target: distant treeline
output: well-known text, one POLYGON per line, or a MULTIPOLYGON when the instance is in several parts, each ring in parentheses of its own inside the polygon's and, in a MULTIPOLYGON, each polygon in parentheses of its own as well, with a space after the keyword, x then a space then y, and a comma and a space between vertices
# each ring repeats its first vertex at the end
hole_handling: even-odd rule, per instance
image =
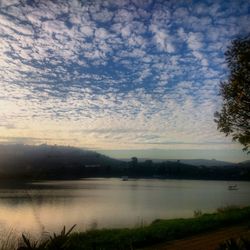
POLYGON ((71 179, 89 177, 116 177, 127 176, 131 178, 162 178, 185 179, 230 180, 250 180, 250 166, 249 162, 242 164, 219 167, 194 166, 182 163, 181 161, 176 161, 154 162, 150 160, 146 160, 140 163, 136 157, 131 158, 128 162, 113 159, 92 151, 87 151, 72 147, 52 146, 44 145, 38 146, 16 145, 0 145, 0 179, 71 179))

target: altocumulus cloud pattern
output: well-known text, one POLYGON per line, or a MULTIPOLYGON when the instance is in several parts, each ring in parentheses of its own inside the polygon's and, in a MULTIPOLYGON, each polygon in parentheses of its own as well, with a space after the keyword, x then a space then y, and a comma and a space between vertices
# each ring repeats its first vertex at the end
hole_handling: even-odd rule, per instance
POLYGON ((197 147, 201 148, 218 147, 235 147, 230 141, 217 132, 213 119, 213 112, 219 109, 221 101, 218 95, 219 82, 227 77, 227 67, 224 60, 224 53, 231 40, 239 36, 243 36, 250 32, 250 2, 245 0, 191 1, 172 0, 166 1, 150 0, 70 1, 26 0, 28 1, 1 0, 0 5, 0 141, 11 142, 39 143, 43 142, 79 145, 92 148, 145 148, 149 147, 174 148, 197 147))

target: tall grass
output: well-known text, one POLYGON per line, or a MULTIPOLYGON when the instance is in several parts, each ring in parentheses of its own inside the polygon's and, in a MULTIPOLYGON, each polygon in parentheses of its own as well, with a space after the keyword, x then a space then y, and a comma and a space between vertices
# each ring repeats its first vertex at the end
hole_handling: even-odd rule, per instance
POLYGON ((10 229, 9 231, 2 233, 1 237, 0 238, 0 250, 12 250, 17 248, 18 244, 18 238, 16 234, 13 229, 10 229))
POLYGON ((18 247, 17 250, 41 250, 45 249, 50 250, 63 250, 70 249, 71 247, 69 241, 69 236, 72 231, 76 225, 73 225, 67 232, 65 227, 64 225, 63 229, 59 235, 58 233, 58 235, 54 233, 53 235, 49 236, 49 238, 45 240, 41 241, 33 241, 23 234, 22 233, 22 238, 23 240, 21 244, 22 245, 18 247))

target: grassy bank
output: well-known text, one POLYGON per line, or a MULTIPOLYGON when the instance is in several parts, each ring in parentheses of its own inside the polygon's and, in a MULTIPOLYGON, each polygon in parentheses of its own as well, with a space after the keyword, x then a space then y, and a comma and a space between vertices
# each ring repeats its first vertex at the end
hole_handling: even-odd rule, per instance
POLYGON ((72 248, 73 249, 133 249, 140 248, 162 242, 176 239, 215 229, 239 223, 246 221, 250 222, 250 206, 245 208, 234 208, 220 209, 217 213, 211 214, 204 214, 193 218, 185 219, 157 220, 148 226, 134 229, 107 229, 91 231, 83 233, 76 233, 71 235, 69 241, 72 248))
MULTIPOLYGON (((49 249, 53 250, 60 249, 68 250, 66 249, 83 250, 90 249, 107 250, 118 249, 122 250, 143 248, 143 247, 152 245, 158 243, 178 239, 199 233, 245 222, 250 222, 250 207, 243 208, 234 208, 218 209, 217 213, 209 214, 201 214, 199 211, 194 218, 184 219, 158 220, 155 221, 148 226, 130 229, 111 229, 93 230, 85 232, 68 234, 64 230, 61 235, 55 235, 45 243, 43 247, 41 247, 41 243, 37 243, 35 247, 31 248, 19 248, 22 249, 49 249)), ((29 243, 32 247, 32 242, 29 243)))

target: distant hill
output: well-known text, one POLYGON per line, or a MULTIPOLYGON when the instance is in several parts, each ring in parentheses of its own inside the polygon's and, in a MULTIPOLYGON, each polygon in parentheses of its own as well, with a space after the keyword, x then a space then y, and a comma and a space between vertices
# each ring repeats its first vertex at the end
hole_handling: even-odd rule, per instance
POLYGON ((139 159, 140 161, 128 159, 126 161, 116 160, 96 152, 73 147, 61 146, 50 146, 45 144, 40 146, 22 145, 0 145, 0 180, 8 180, 12 179, 16 180, 45 179, 73 179, 89 177, 114 177, 129 176, 129 178, 162 178, 187 179, 240 180, 250 180, 250 161, 243 162, 238 164, 213 160, 205 160, 201 159, 193 160, 161 160, 139 159))
MULTIPOLYGON (((232 166, 232 167, 237 165, 237 163, 228 162, 224 161, 219 161, 214 159, 210 160, 204 159, 181 159, 180 162, 184 164, 195 166, 200 166, 213 167, 217 167, 232 166)), ((169 161, 173 162, 177 162, 178 160, 176 159, 152 159, 152 161, 156 163, 169 161)), ((150 160, 147 158, 139 158, 141 159, 137 159, 141 162, 146 160, 150 160)), ((130 159, 120 159, 126 161, 130 161, 130 159)), ((250 161, 246 161, 246 163, 250 163, 250 161)))
POLYGON ((210 160, 204 159, 183 159, 185 160, 180 160, 181 163, 182 161, 182 163, 191 165, 196 166, 202 166, 212 167, 214 166, 219 167, 230 166, 234 166, 238 164, 230 162, 223 161, 219 161, 214 159, 210 160))
POLYGON ((250 160, 245 161, 241 162, 237 165, 244 167, 250 168, 250 160))
POLYGON ((16 145, 0 145, 0 176, 18 175, 31 175, 36 177, 39 176, 45 176, 51 175, 55 176, 66 175, 78 175, 81 171, 84 168, 113 166, 118 166, 121 162, 121 161, 113 159, 96 152, 92 151, 79 149, 79 148, 63 146, 50 146, 45 144, 37 146, 25 145, 20 144, 16 145))

